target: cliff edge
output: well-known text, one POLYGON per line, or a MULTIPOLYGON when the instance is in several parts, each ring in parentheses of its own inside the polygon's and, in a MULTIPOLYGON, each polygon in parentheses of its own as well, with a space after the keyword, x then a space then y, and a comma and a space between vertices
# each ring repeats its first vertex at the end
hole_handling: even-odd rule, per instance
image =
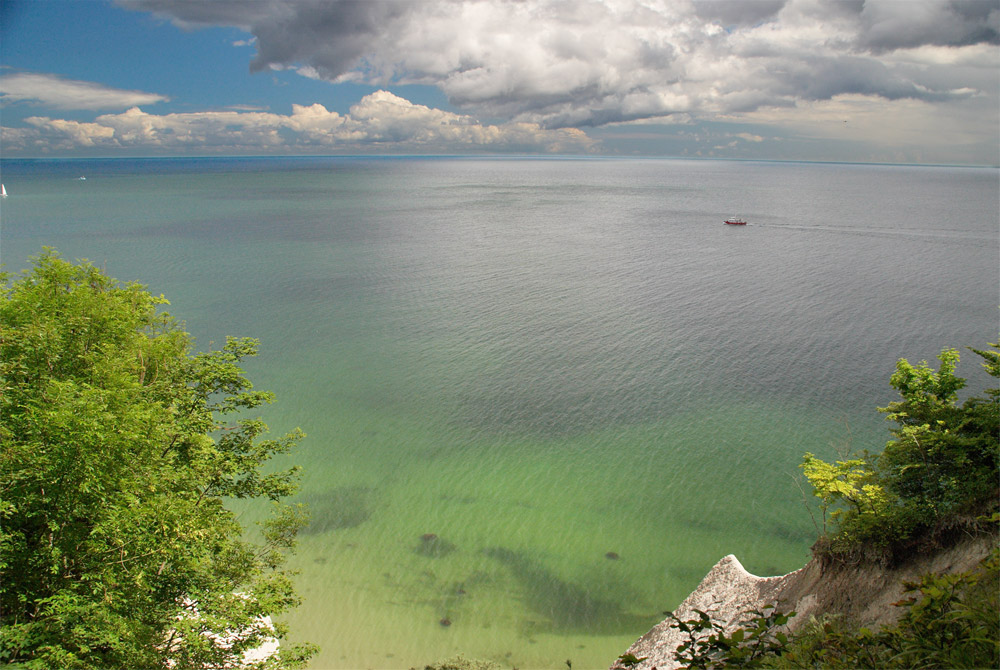
MULTIPOLYGON (((809 621, 810 617, 826 613, 843 615, 848 621, 870 627, 895 622, 901 609, 893 606, 903 595, 903 581, 912 581, 927 573, 951 573, 972 570, 989 554, 996 541, 996 536, 967 537, 947 548, 925 554, 916 554, 893 568, 870 564, 825 563, 815 558, 799 570, 782 576, 758 577, 748 572, 734 555, 727 555, 713 567, 699 585, 674 611, 681 620, 696 618, 695 609, 707 612, 731 631, 745 623, 748 613, 774 603, 781 612, 795 611, 797 615, 790 620, 786 628, 792 633, 809 621)), ((685 640, 679 630, 670 627, 670 620, 664 620, 641 637, 626 652, 644 660, 633 667, 637 670, 670 670, 680 667, 673 659, 674 650, 685 640)))

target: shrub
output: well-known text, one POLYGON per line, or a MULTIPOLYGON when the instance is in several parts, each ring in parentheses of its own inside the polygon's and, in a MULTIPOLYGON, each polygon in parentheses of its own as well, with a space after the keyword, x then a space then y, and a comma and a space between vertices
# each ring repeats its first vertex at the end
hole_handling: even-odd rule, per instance
MULTIPOLYGON (((938 357, 941 364, 936 372, 925 361, 915 366, 901 358, 890 381, 902 398, 879 410, 897 425, 891 431, 893 436, 882 453, 828 463, 807 452, 801 467, 818 497, 824 517, 824 536, 813 550, 829 554, 886 550, 889 554, 915 536, 924 533, 959 515, 973 516, 996 506, 1000 455, 1000 389, 987 389, 985 397, 973 397, 959 405, 956 394, 966 383, 954 374, 960 355, 953 349, 944 349, 938 357), (827 518, 835 524, 830 533, 826 526, 827 518)), ((971 350, 984 359, 984 367, 991 376, 1000 378, 1000 343, 990 343, 991 350, 971 350)))

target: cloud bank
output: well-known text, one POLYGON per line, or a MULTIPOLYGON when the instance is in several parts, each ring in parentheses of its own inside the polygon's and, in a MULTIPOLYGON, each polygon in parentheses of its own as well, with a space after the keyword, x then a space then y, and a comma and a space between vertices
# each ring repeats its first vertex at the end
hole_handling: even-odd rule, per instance
POLYGON ((68 110, 97 110, 123 108, 139 105, 146 105, 169 100, 166 96, 136 91, 129 91, 111 88, 92 82, 65 79, 51 74, 22 72, 3 75, 0 79, 0 104, 21 103, 40 105, 68 110))
POLYGON ((167 97, 32 72, 0 77, 3 104, 50 106, 14 128, 3 128, 4 150, 26 154, 109 149, 154 153, 465 152, 587 152, 996 164, 1000 149, 1000 8, 997 0, 312 0, 114 0, 123 8, 152 13, 186 30, 217 26, 237 27, 247 35, 231 43, 244 51, 250 71, 285 70, 333 84, 349 82, 381 90, 336 113, 306 98, 287 115, 236 103, 226 110, 154 115, 149 107, 167 97), (387 92, 403 85, 436 86, 457 113, 417 105, 387 92), (112 111, 87 121, 55 118, 61 109, 112 111))
POLYGON ((133 107, 122 113, 100 115, 92 122, 82 122, 38 116, 26 118, 27 128, 4 128, 5 150, 54 152, 81 149, 136 149, 148 152, 244 153, 251 152, 336 152, 354 150, 377 152, 383 147, 408 149, 417 152, 468 150, 577 152, 590 150, 596 144, 581 131, 573 129, 550 130, 533 123, 515 122, 484 126, 470 117, 414 104, 387 91, 378 91, 365 97, 344 115, 328 110, 322 105, 294 105, 290 116, 265 112, 219 111, 154 115, 133 107))
POLYGON ((237 26, 255 35, 257 52, 250 69, 293 69, 334 82, 350 81, 385 87, 395 84, 427 84, 439 87, 454 105, 485 117, 535 123, 545 128, 594 126, 682 114, 707 115, 753 112, 765 108, 807 106, 847 94, 944 104, 978 96, 996 97, 997 49, 977 50, 976 46, 1000 44, 1000 11, 995 0, 847 0, 835 3, 818 0, 509 0, 296 0, 221 0, 214 2, 176 2, 172 0, 118 0, 125 7, 155 12, 186 28, 214 25, 237 26), (922 50, 936 48, 969 53, 965 67, 927 60, 922 50))

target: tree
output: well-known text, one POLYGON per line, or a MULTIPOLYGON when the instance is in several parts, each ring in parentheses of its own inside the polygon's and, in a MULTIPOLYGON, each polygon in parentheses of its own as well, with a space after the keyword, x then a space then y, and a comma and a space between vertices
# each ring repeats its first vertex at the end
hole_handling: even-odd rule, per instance
POLYGON ((820 508, 823 515, 823 531, 826 532, 828 518, 835 523, 841 535, 852 542, 856 537, 877 532, 887 539, 895 539, 896 535, 892 526, 892 507, 895 501, 885 490, 870 462, 870 457, 867 453, 861 458, 837 461, 831 465, 810 453, 806 453, 801 468, 812 486, 814 494, 820 501, 820 508))
MULTIPOLYGON (((47 249, 17 281, 3 273, 0 297, 0 435, 3 444, 0 472, 0 609, 0 662, 31 668, 218 668, 239 666, 247 651, 288 633, 281 624, 268 625, 265 616, 281 614, 299 603, 283 561, 305 519, 304 510, 280 502, 296 488, 297 469, 264 469, 270 459, 291 449, 304 434, 297 430, 277 439, 265 439, 267 425, 247 413, 273 399, 272 394, 253 389, 239 362, 257 352, 256 340, 228 338, 221 350, 195 354, 193 340, 169 314, 157 310, 168 302, 134 283, 122 285, 86 262, 74 266, 47 249), (256 542, 251 542, 225 501, 233 498, 270 499, 273 509, 256 542)), ((253 667, 298 667, 316 650, 310 645, 283 645, 277 654, 253 667)))
MULTIPOLYGON (((901 400, 879 409, 898 425, 891 432, 896 439, 888 442, 877 463, 890 488, 909 505, 911 514, 919 523, 930 523, 959 508, 994 498, 997 490, 1000 444, 1000 397, 997 389, 987 389, 987 398, 975 397, 957 405, 957 391, 964 387, 966 381, 953 374, 960 355, 955 349, 945 349, 939 354, 940 368, 935 373, 924 360, 915 367, 902 358, 889 382, 900 394, 901 400)), ((997 361, 998 351, 973 351, 985 359, 984 367, 993 377, 1000 377, 997 361)))
MULTIPOLYGON (((823 537, 818 545, 834 551, 850 551, 863 546, 885 547, 964 514, 973 517, 996 506, 1000 468, 1000 389, 987 389, 985 397, 974 396, 959 405, 957 392, 965 386, 965 380, 954 374, 960 355, 955 349, 944 349, 938 357, 941 364, 936 372, 924 360, 915 366, 901 358, 889 383, 900 393, 900 399, 879 410, 896 423, 883 453, 829 464, 807 453, 802 468, 820 501, 825 520, 829 507, 841 506, 831 514, 838 527, 833 537, 823 537)), ((990 343, 990 350, 971 350, 984 359, 983 366, 992 377, 1000 378, 1000 343, 990 343)))

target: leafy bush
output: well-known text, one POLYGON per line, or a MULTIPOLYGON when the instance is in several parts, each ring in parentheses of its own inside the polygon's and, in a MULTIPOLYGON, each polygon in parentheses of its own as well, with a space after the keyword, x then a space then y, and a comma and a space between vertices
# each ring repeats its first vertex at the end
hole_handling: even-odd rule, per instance
POLYGON ((1000 668, 1000 609, 997 585, 1000 574, 1000 551, 995 550, 976 570, 947 575, 926 574, 914 583, 905 584, 907 597, 894 604, 906 610, 898 623, 875 631, 865 628, 853 629, 836 617, 814 620, 800 630, 782 653, 765 660, 764 668, 821 668, 835 670, 913 668, 1000 668))
POLYGON ((759 668, 769 658, 783 653, 788 643, 788 636, 782 629, 796 612, 783 614, 772 605, 766 605, 763 610, 750 612, 748 622, 730 633, 726 633, 726 626, 711 617, 708 613, 696 609, 697 618, 682 620, 670 611, 667 615, 672 622, 670 627, 683 632, 687 639, 674 651, 674 660, 684 667, 705 670, 728 667, 759 668))
MULTIPOLYGON (((503 666, 492 661, 476 659, 468 659, 462 656, 457 657, 436 663, 424 666, 424 670, 503 670, 503 666)), ((415 667, 409 670, 417 670, 415 667)))
POLYGON ((836 538, 848 544, 853 544, 861 540, 876 537, 887 541, 897 539, 901 532, 895 515, 899 500, 887 490, 877 473, 868 454, 858 458, 828 463, 807 452, 801 467, 814 490, 814 495, 820 499, 820 507, 826 532, 828 519, 834 523, 839 532, 836 538))
MULTIPOLYGON (((1000 477, 1000 390, 993 388, 958 405, 958 393, 966 382, 954 374, 960 355, 951 348, 940 353, 936 372, 925 361, 915 366, 902 358, 890 380, 901 399, 881 409, 896 425, 882 455, 867 453, 829 463, 807 453, 801 466, 821 505, 824 534, 813 548, 816 554, 825 558, 847 554, 885 560, 953 526, 995 532, 1000 515, 977 516, 997 508, 1000 477)), ((671 626, 687 636, 674 655, 685 668, 820 668, 832 670, 866 668, 1000 668, 1000 588, 1000 550, 996 550, 973 571, 948 575, 925 574, 918 582, 905 584, 907 597, 895 604, 905 610, 897 624, 876 631, 852 627, 835 615, 808 622, 790 640, 781 628, 789 617, 771 608, 753 613, 749 623, 731 632, 700 610, 697 618, 683 621, 670 613, 671 626)), ((990 343, 990 350, 971 350, 984 359, 983 367, 995 378, 1000 378, 1000 343, 990 343)))
MULTIPOLYGON (((807 452, 801 467, 814 490, 824 516, 824 534, 816 548, 820 553, 833 554, 868 549, 891 549, 912 537, 962 513, 970 517, 996 505, 1000 464, 1000 389, 987 389, 985 397, 974 397, 958 405, 957 394, 966 382, 953 374, 960 358, 956 349, 944 349, 938 357, 941 364, 936 372, 925 361, 915 366, 901 358, 890 381, 902 398, 879 410, 897 424, 883 452, 876 457, 866 452, 860 457, 828 463, 807 452), (826 527, 827 518, 835 524, 831 534, 826 527)), ((1000 343, 990 343, 991 350, 971 350, 984 359, 984 367, 992 377, 1000 377, 1000 343)))

